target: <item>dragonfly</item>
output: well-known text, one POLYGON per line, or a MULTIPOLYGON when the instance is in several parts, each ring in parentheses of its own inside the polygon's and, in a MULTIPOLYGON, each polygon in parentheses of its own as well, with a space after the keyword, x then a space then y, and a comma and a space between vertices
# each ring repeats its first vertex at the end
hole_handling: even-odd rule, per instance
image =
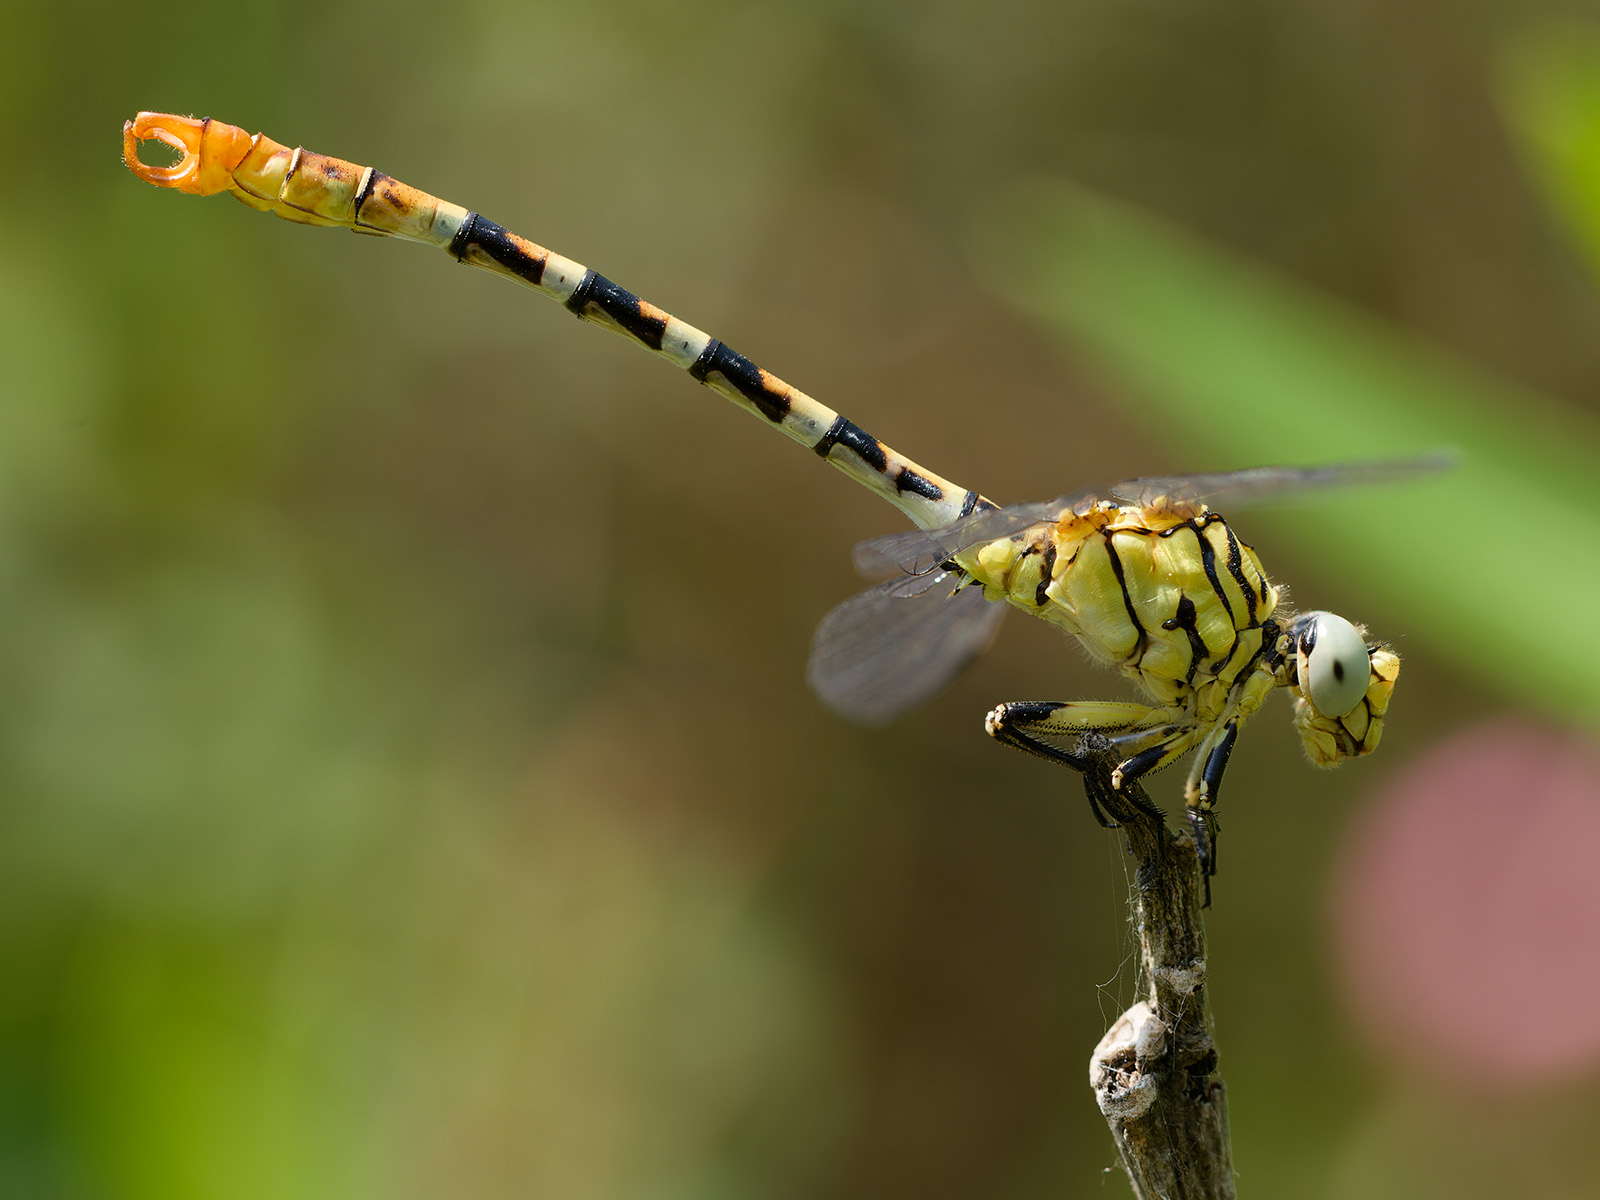
POLYGON ((1114 790, 1192 754, 1183 800, 1206 882, 1216 869, 1216 804, 1239 729, 1279 687, 1292 696, 1294 724, 1311 763, 1327 768, 1376 750, 1400 666, 1396 652, 1344 618, 1325 611, 1291 612, 1256 555, 1211 504, 1237 506, 1313 487, 1388 482, 1449 465, 1445 456, 1134 479, 1037 503, 1002 505, 933 473, 721 342, 589 269, 463 208, 367 167, 285 144, 215 120, 143 111, 124 125, 124 162, 150 184, 201 196, 227 192, 248 206, 296 223, 418 242, 551 297, 581 320, 609 329, 668 361, 895 506, 916 529, 861 543, 855 566, 882 581, 827 614, 813 640, 806 678, 821 700, 847 720, 885 724, 943 690, 992 642, 1006 608, 1017 607, 1072 635, 1094 660, 1125 675, 1142 695, 1138 701, 1030 701, 1002 703, 986 716, 986 731, 1005 744, 1088 773, 1111 746, 1114 790), (141 162, 140 145, 154 139, 178 154, 169 166, 141 162))

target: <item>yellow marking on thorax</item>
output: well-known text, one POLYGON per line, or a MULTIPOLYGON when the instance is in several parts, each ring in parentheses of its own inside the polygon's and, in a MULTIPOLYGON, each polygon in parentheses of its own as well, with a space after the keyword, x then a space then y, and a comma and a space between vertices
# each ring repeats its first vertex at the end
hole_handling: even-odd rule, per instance
POLYGON ((1277 598, 1252 550, 1238 542, 1239 568, 1255 602, 1253 607, 1228 565, 1233 549, 1225 523, 1217 517, 1207 522, 1204 508, 1118 506, 1104 502, 1086 511, 972 549, 956 557, 993 600, 1005 600, 1074 635, 1091 656, 1138 682, 1160 705, 1184 707, 1205 720, 1220 720, 1232 702, 1241 716, 1255 709, 1277 681, 1264 672, 1237 696, 1231 694, 1240 674, 1262 646, 1260 623, 1273 614, 1277 598), (1208 575, 1201 538, 1210 552, 1215 571, 1208 575))

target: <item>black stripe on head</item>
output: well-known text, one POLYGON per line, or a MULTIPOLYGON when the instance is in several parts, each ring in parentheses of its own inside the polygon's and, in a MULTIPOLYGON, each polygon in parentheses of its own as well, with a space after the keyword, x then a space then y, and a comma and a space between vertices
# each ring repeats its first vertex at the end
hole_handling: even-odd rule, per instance
POLYGON ((565 303, 566 307, 581 318, 588 317, 591 309, 597 309, 611 321, 652 351, 660 351, 667 322, 665 316, 653 316, 645 314, 640 298, 592 270, 588 270, 578 287, 565 303))
POLYGON ((790 404, 787 395, 774 392, 767 387, 760 368, 718 340, 713 339, 689 369, 689 374, 702 383, 706 383, 710 374, 714 372, 721 375, 769 421, 779 424, 789 412, 790 404))
POLYGON ((471 213, 450 243, 449 252, 459 261, 465 261, 469 253, 475 249, 504 269, 535 286, 540 285, 547 260, 527 254, 504 228, 476 213, 471 213))
POLYGON ((1250 628, 1257 624, 1256 612, 1257 606, 1257 598, 1242 569, 1242 553, 1239 541, 1231 528, 1224 523, 1223 527, 1227 535, 1229 548, 1227 564, 1230 574, 1239 587, 1246 601, 1250 628))
POLYGON ((902 466, 895 476, 895 486, 898 493, 912 492, 927 499, 935 501, 943 499, 944 495, 942 488, 921 474, 906 467, 902 466))

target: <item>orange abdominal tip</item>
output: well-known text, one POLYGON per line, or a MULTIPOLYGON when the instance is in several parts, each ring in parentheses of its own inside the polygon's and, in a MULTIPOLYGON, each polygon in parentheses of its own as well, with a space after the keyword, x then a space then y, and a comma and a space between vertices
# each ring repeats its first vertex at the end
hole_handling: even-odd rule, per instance
POLYGON ((198 195, 209 195, 232 187, 231 173, 249 150, 253 139, 244 129, 218 122, 155 112, 141 112, 124 126, 124 162, 135 175, 145 182, 198 195), (172 166, 153 166, 142 162, 139 156, 139 143, 153 139, 180 152, 182 157, 172 166))

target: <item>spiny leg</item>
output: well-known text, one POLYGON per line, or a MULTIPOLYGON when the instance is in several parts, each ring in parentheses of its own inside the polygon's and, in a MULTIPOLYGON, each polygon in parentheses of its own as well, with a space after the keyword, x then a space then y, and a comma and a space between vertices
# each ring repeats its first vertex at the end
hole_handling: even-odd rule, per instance
POLYGON ((1222 780, 1238 733, 1237 720, 1228 720, 1214 737, 1203 759, 1198 763, 1199 783, 1197 788, 1192 777, 1186 792, 1186 816, 1194 839, 1202 873, 1206 883, 1206 905, 1209 906, 1210 879, 1217 871, 1217 842, 1220 826, 1215 810, 1222 780))
POLYGON ((1214 810, 1223 776, 1237 736, 1236 718, 1208 730, 1178 719, 1169 710, 1134 704, 1106 702, 1014 702, 998 706, 986 718, 986 731, 1005 744, 1073 768, 1093 782, 1106 773, 1098 794, 1095 786, 1086 786, 1090 806, 1101 826, 1112 827, 1101 796, 1124 796, 1140 810, 1160 822, 1165 815, 1136 789, 1124 790, 1124 786, 1168 765, 1199 746, 1199 756, 1185 790, 1186 814, 1204 883, 1204 906, 1210 907, 1210 877, 1215 873, 1218 824, 1214 810), (1107 749, 1128 754, 1107 775, 1107 749))
MULTIPOLYGON (((1108 702, 1060 702, 1034 701, 1004 703, 987 714, 985 730, 998 741, 1023 751, 1069 767, 1088 777, 1103 770, 1105 760, 1084 743, 1089 740, 1107 741, 1091 735, 1132 730, 1143 736, 1162 736, 1163 725, 1149 726, 1163 716, 1163 710, 1137 704, 1108 702)), ((1087 791, 1091 808, 1100 826, 1115 829, 1118 823, 1110 818, 1091 787, 1087 791)), ((1146 798, 1130 794, 1130 799, 1139 809, 1157 820, 1164 819, 1162 812, 1146 798)), ((1124 762, 1108 779, 1115 791, 1124 762)))
POLYGON ((1095 763, 1092 756, 1080 750, 1046 743, 1028 735, 1023 729, 1035 720, 1044 718, 1057 707, 1053 702, 1014 702, 1000 705, 986 717, 985 728, 989 735, 1006 745, 1069 767, 1085 776, 1087 798, 1096 821, 1103 828, 1116 828, 1117 824, 1105 811, 1089 781, 1093 779, 1095 763))

